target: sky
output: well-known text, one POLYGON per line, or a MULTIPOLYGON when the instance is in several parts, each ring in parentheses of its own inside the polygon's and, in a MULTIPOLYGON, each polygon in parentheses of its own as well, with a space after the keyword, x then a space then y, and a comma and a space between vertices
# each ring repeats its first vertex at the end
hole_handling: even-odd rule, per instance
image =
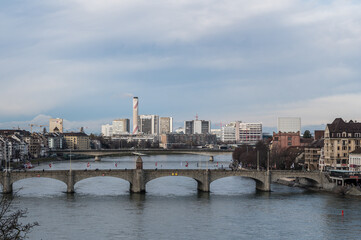
POLYGON ((64 118, 64 129, 76 129, 82 126, 89 132, 100 132, 100 124, 106 124, 117 118, 132 118, 132 96, 139 96, 139 113, 173 117, 176 124, 181 125, 184 120, 192 120, 198 113, 199 119, 211 120, 213 124, 240 120, 244 122, 262 122, 265 127, 276 127, 278 117, 301 117, 303 126, 318 126, 332 122, 334 118, 341 117, 347 120, 361 120, 361 78, 361 2, 348 0, 331 1, 299 0, 176 0, 102 0, 73 0, 53 1, 37 0, 27 1, 0 1, 0 128, 20 127, 29 129, 28 123, 47 124, 50 117, 64 118))

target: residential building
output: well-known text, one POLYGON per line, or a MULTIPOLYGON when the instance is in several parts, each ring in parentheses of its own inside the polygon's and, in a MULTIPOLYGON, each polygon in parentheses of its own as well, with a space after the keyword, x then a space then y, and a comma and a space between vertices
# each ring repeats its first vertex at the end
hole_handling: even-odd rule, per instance
POLYGON ((278 120, 278 132, 288 133, 289 132, 295 133, 299 132, 300 134, 301 130, 301 118, 297 117, 279 117, 278 120))
POLYGON ((320 140, 318 139, 324 138, 324 132, 326 131, 322 130, 315 130, 314 133, 314 139, 316 140, 320 140))
POLYGON ((324 145, 324 139, 322 138, 323 139, 315 140, 314 140, 309 146, 305 147, 305 168, 310 171, 318 170, 319 169, 319 165, 321 154, 322 149, 324 145))
POLYGON ((324 152, 325 150, 325 168, 345 170, 349 169, 349 154, 354 151, 360 147, 361 137, 361 123, 353 121, 346 122, 341 118, 336 118, 331 124, 327 124, 324 137, 325 141, 324 152))
POLYGON ((210 121, 202 120, 193 120, 189 121, 185 121, 184 125, 185 130, 185 134, 209 134, 211 131, 211 123, 210 121))
POLYGON ((63 133, 66 144, 68 150, 69 149, 76 150, 74 149, 81 150, 86 150, 90 149, 90 139, 88 135, 84 133, 80 132, 72 132, 68 133, 63 133))
POLYGON ((113 121, 112 126, 112 135, 128 134, 130 131, 130 120, 128 119, 117 119, 113 121))
POLYGON ((279 132, 277 133, 273 132, 272 150, 283 150, 288 148, 289 147, 296 147, 301 146, 300 136, 300 132, 295 132, 297 133, 291 132, 279 132))
POLYGON ((138 116, 138 120, 139 132, 140 132, 144 134, 159 135, 159 116, 155 115, 140 115, 138 116))
POLYGON ((49 121, 49 131, 50 133, 57 132, 63 133, 63 119, 57 118, 51 118, 49 121))
POLYGON ((159 128, 160 134, 165 134, 172 133, 173 131, 173 118, 171 117, 160 117, 159 122, 160 127, 159 128))
POLYGON ((47 138, 48 142, 48 146, 50 150, 64 149, 64 139, 63 134, 59 133, 46 133, 44 136, 47 138))

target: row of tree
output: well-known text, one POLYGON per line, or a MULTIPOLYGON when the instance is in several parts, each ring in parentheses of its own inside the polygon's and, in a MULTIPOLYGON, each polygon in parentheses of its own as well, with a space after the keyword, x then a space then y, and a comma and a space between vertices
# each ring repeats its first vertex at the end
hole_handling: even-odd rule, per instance
POLYGON ((285 149, 274 149, 270 150, 267 144, 262 141, 260 141, 254 146, 243 145, 235 149, 233 153, 233 161, 232 166, 235 168, 241 165, 243 168, 256 169, 257 167, 257 159, 259 159, 259 166, 261 170, 267 169, 267 163, 269 158, 270 169, 277 169, 281 170, 290 169, 298 169, 302 168, 297 159, 303 151, 301 148, 292 147, 285 149))

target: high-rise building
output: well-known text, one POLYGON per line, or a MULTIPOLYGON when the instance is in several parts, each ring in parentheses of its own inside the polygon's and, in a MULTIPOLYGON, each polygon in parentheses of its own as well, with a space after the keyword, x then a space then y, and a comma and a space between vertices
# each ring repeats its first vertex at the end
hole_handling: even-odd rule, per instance
POLYGON ((49 132, 51 133, 58 132, 63 133, 63 119, 57 118, 56 119, 52 118, 49 121, 49 132))
POLYGON ((138 117, 138 121, 139 131, 142 133, 146 134, 159 135, 159 116, 155 115, 139 115, 138 117))
POLYGON ((211 123, 210 121, 202 120, 192 120, 190 121, 186 121, 184 122, 185 134, 206 134, 211 132, 211 123))
POLYGON ((133 134, 138 134, 139 130, 138 119, 139 105, 138 107, 139 103, 138 97, 134 97, 133 100, 133 130, 133 134))
POLYGON ((301 118, 297 117, 279 117, 278 120, 278 132, 288 133, 289 132, 298 133, 296 132, 301 132, 301 118))
POLYGON ((234 142, 244 144, 253 145, 257 143, 258 141, 262 140, 262 123, 242 123, 241 121, 237 121, 229 124, 228 124, 222 128, 222 136, 221 140, 224 142, 234 142))
POLYGON ((160 134, 167 134, 173 132, 173 118, 171 117, 160 117, 159 122, 160 127, 159 128, 160 134))
POLYGON ((113 121, 112 126, 112 133, 113 135, 128 134, 130 130, 130 120, 128 119, 117 119, 113 121))
POLYGON ((221 132, 221 140, 222 142, 235 143, 236 141, 236 126, 235 122, 233 123, 227 124, 227 125, 222 127, 221 132))
POLYGON ((247 123, 237 122, 236 125, 236 137, 239 136, 239 142, 242 144, 246 144, 255 145, 258 141, 262 140, 262 123, 247 123))
POLYGON ((101 128, 102 135, 106 137, 111 137, 113 134, 113 126, 109 124, 105 124, 107 125, 102 125, 101 128))

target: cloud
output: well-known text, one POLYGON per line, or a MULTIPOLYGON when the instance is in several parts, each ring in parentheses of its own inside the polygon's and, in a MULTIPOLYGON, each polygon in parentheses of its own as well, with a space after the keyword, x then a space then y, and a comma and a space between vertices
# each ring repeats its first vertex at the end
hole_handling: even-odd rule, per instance
MULTIPOLYGON (((180 122, 194 116, 196 112, 208 119, 219 121, 243 120, 260 121, 275 126, 277 114, 295 114, 307 120, 310 115, 301 105, 311 102, 317 105, 323 98, 332 102, 333 96, 349 97, 361 92, 359 81, 361 44, 361 4, 354 1, 334 1, 328 2, 275 0, 271 1, 233 1, 229 0, 173 1, 122 1, 68 0, 59 2, 47 2, 41 1, 4 3, 0 12, 0 28, 3 34, 0 40, 0 87, 1 91, 0 112, 0 121, 12 122, 8 119, 26 120, 41 114, 57 116, 78 124, 95 126, 100 119, 110 119, 118 117, 131 117, 130 95, 140 96, 142 112, 163 115, 172 115, 180 122), (291 110, 292 108, 300 109, 300 114, 291 110)), ((324 122, 335 109, 330 105, 324 104, 325 111, 313 115, 315 122, 324 122)), ((336 114, 350 116, 355 115, 354 110, 347 108, 338 108, 336 114)))

